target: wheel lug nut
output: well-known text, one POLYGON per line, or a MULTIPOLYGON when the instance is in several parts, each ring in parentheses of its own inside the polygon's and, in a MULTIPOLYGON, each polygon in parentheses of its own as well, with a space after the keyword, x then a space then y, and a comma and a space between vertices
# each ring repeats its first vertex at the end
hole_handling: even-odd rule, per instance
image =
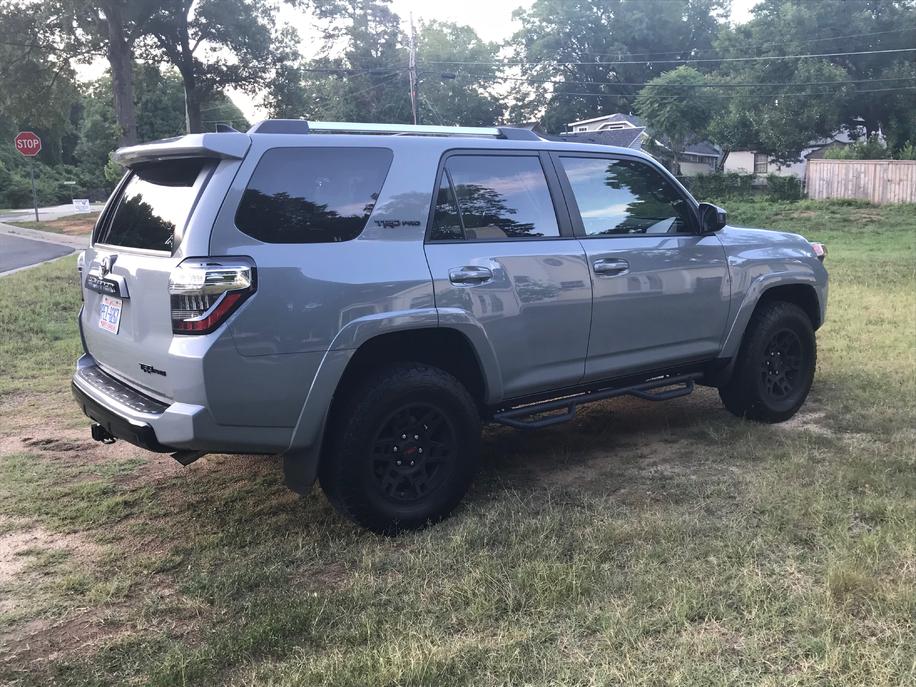
POLYGON ((407 435, 406 434, 402 434, 401 437, 402 440, 406 440, 407 439, 407 435))
POLYGON ((413 440, 419 440, 419 435, 417 435, 415 434, 413 438, 415 439, 413 440))
POLYGON ((402 465, 402 461, 401 460, 397 460, 395 464, 399 466, 402 465))
POLYGON ((395 446, 392 448, 393 452, 398 452, 398 448, 399 447, 395 446))
POLYGON ((410 464, 410 466, 414 466, 415 465, 415 461, 411 461, 410 464))
POLYGON ((423 453, 423 449, 422 448, 418 448, 418 453, 422 454, 423 453))

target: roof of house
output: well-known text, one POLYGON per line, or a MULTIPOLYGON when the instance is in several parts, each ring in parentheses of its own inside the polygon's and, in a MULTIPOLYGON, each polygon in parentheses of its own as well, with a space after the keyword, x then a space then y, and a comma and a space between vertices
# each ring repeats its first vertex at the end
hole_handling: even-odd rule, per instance
POLYGON ((623 129, 603 130, 588 132, 576 132, 564 134, 560 137, 555 139, 583 143, 593 143, 597 144, 641 149, 641 137, 646 127, 636 127, 623 129))
MULTIPOLYGON (((621 122, 626 122, 634 128, 614 129, 607 130, 603 129, 590 132, 577 132, 565 134, 563 139, 576 141, 637 148, 641 148, 640 141, 641 134, 646 130, 646 126, 638 116, 622 113, 616 113, 600 117, 569 123, 570 127, 599 121, 608 123, 621 122)), ((693 155, 718 158, 722 152, 709 141, 700 141, 689 144, 683 152, 693 155)), ((662 145, 667 147, 666 140, 658 140, 662 145)))

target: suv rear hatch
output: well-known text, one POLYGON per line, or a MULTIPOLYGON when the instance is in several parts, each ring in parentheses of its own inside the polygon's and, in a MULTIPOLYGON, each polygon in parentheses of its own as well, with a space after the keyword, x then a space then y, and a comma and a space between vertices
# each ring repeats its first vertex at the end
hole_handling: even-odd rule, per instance
POLYGON ((101 369, 158 399, 172 401, 179 386, 190 384, 188 365, 199 365, 199 359, 184 354, 184 346, 174 344, 172 313, 175 302, 170 293, 170 277, 188 256, 206 256, 214 210, 203 207, 214 203, 201 203, 205 193, 225 194, 225 184, 214 189, 212 181, 220 165, 236 167, 251 142, 245 134, 226 134, 195 135, 117 151, 115 159, 130 168, 100 216, 82 263, 84 305, 81 320, 84 344, 101 369))

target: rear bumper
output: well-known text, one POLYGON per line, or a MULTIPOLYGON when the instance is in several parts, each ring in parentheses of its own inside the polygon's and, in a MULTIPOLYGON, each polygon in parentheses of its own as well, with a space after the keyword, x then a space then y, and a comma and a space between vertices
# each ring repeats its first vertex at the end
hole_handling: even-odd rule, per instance
POLYGON ((92 398, 78 386, 74 380, 71 384, 71 391, 78 404, 86 415, 106 429, 111 435, 141 448, 155 452, 170 452, 176 450, 160 443, 152 427, 145 423, 137 423, 121 415, 92 398))
POLYGON ((280 428, 222 425, 215 422, 208 408, 204 406, 179 402, 166 403, 142 393, 102 370, 91 355, 87 354, 78 359, 76 371, 72 379, 72 392, 77 402, 87 416, 104 427, 114 436, 144 449, 156 452, 170 452, 188 450, 229 453, 280 453, 289 446, 291 428, 280 428))

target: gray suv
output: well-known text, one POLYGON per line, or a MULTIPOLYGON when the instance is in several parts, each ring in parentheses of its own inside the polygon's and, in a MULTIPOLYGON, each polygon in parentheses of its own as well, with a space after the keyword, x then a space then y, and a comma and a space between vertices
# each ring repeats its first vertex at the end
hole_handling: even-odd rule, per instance
POLYGON ((453 128, 267 120, 249 130, 191 135, 119 150, 113 158, 128 169, 102 213, 79 265, 84 303, 79 320, 85 354, 78 360, 72 390, 100 442, 118 438, 189 464, 205 453, 283 454, 286 484, 304 494, 317 479, 336 508, 368 528, 389 533, 439 520, 457 506, 475 474, 483 421, 531 430, 569 420, 581 404, 624 394, 659 401, 689 394, 696 384, 713 385, 732 414, 774 423, 791 417, 806 399, 815 371, 815 331, 824 321, 827 292, 823 247, 794 234, 727 226, 724 210, 698 202, 653 158, 633 150, 544 140, 530 131, 510 128, 453 128))

